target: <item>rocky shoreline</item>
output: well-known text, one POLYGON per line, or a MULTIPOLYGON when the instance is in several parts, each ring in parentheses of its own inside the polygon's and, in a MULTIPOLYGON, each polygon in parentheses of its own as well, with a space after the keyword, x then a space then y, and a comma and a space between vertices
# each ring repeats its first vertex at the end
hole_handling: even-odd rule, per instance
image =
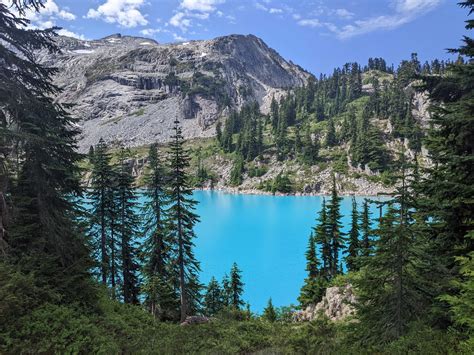
MULTIPOLYGON (((244 195, 253 195, 276 196, 330 196, 330 191, 318 192, 296 192, 288 193, 276 192, 274 193, 267 191, 256 189, 244 189, 237 187, 220 187, 216 188, 207 187, 197 188, 196 187, 195 191, 203 191, 218 192, 227 194, 244 195)), ((344 197, 351 196, 376 197, 390 196, 389 192, 384 193, 368 194, 360 194, 355 191, 345 191, 337 194, 344 197)))

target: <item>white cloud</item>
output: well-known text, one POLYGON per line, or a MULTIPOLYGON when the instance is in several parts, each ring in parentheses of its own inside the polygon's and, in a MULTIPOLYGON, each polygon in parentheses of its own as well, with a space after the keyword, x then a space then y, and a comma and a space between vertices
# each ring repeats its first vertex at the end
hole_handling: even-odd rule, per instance
POLYGON ((217 5, 221 4, 225 2, 225 0, 182 0, 177 11, 170 19, 167 24, 168 25, 179 28, 184 34, 193 26, 193 19, 200 20, 208 20, 211 14, 215 13, 219 17, 224 17, 224 12, 217 10, 217 5))
POLYGON ((283 13, 283 10, 279 8, 270 8, 269 11, 270 14, 279 14, 283 13))
POLYGON ((225 0, 182 0, 180 7, 183 9, 191 11, 209 12, 213 12, 216 10, 216 6, 225 2, 225 0))
POLYGON ((160 28, 147 28, 139 31, 139 33, 145 36, 149 36, 152 37, 159 33, 169 32, 170 31, 160 28))
POLYGON ((178 12, 170 18, 169 23, 172 26, 180 28, 183 32, 186 32, 191 25, 191 20, 185 16, 187 16, 188 15, 184 12, 178 12))
POLYGON ((255 2, 255 6, 258 10, 267 11, 268 11, 268 8, 262 4, 257 2, 256 4, 255 2))
POLYGON ((396 11, 402 13, 406 13, 414 11, 418 13, 428 11, 440 4, 441 0, 395 0, 395 7, 396 11))
POLYGON ((323 24, 317 19, 302 19, 297 22, 300 26, 310 27, 314 28, 317 27, 321 27, 323 24))
POLYGON ((336 31, 338 37, 342 39, 350 38, 359 35, 372 32, 378 30, 388 30, 397 28, 402 25, 410 22, 422 15, 432 10, 440 4, 441 0, 396 0, 395 5, 395 13, 390 15, 383 15, 361 20, 356 20, 353 24, 344 26, 336 31))
MULTIPOLYGON (((24 17, 25 17, 31 21, 27 28, 36 29, 42 29, 51 28, 57 26, 56 20, 72 21, 76 20, 76 16, 66 8, 60 8, 54 0, 48 0, 44 2, 44 6, 37 12, 31 9, 25 11, 24 17)), ((62 28, 56 32, 60 35, 81 39, 85 39, 84 35, 73 32, 67 29, 62 28)), ((0 0, 0 3, 4 3, 8 7, 12 5, 12 0, 0 0)))
MULTIPOLYGON (((256 3, 255 4, 255 8, 259 10, 261 10, 267 12, 271 14, 280 14, 284 13, 284 10, 282 8, 268 7, 258 2, 256 3)), ((271 2, 268 1, 264 1, 267 5, 271 2)), ((288 7, 287 10, 291 12, 291 8, 288 7)))
POLYGON ((71 37, 83 40, 86 40, 85 36, 81 34, 76 33, 66 29, 60 29, 58 32, 59 35, 64 36, 71 37))
POLYGON ((355 14, 351 12, 346 9, 342 8, 340 8, 335 10, 335 14, 339 17, 345 19, 349 19, 353 18, 355 14))
POLYGON ((48 0, 44 3, 44 7, 40 9, 39 13, 37 13, 37 15, 45 17, 56 18, 60 18, 64 20, 71 21, 76 19, 76 16, 72 13, 64 9, 60 9, 58 5, 52 0, 48 0))
POLYGON ((179 42, 180 41, 186 41, 186 38, 183 37, 175 33, 173 33, 173 36, 174 40, 179 42))
POLYGON ((124 27, 130 28, 140 26, 144 26, 148 24, 148 21, 140 11, 140 8, 146 3, 145 0, 106 0, 106 2, 101 5, 96 9, 89 9, 86 18, 95 19, 101 19, 108 23, 116 23, 124 27))
MULTIPOLYGON (((389 30, 397 28, 416 19, 417 18, 432 10, 440 4, 442 0, 392 0, 393 13, 360 19, 355 20, 351 23, 343 26, 338 26, 333 23, 320 21, 316 18, 304 19, 294 17, 298 24, 302 26, 313 27, 323 27, 332 32, 340 39, 345 39, 379 30, 389 30)), ((334 14, 340 18, 348 20, 354 17, 354 14, 347 10, 342 8, 327 12, 329 15, 334 14)))
MULTIPOLYGON (((36 22, 45 22, 49 21, 54 23, 54 20, 60 19, 68 21, 72 21, 76 19, 76 16, 65 8, 60 8, 54 0, 46 0, 43 7, 38 12, 31 9, 26 10, 24 17, 30 20, 33 24, 36 22)), ((0 0, 0 3, 4 4, 8 7, 12 6, 12 0, 0 0)))

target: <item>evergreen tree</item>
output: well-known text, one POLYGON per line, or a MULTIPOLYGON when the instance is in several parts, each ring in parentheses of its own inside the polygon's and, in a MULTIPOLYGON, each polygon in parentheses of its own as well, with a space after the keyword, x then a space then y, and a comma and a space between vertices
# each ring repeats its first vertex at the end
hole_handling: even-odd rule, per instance
MULTIPOLYGON (((474 160, 474 101, 472 79, 474 72, 474 39, 465 35, 462 47, 450 51, 466 57, 466 62, 458 61, 446 67, 446 75, 427 76, 423 78, 425 83, 424 89, 428 90, 432 106, 431 127, 425 143, 433 163, 424 171, 427 177, 421 180, 418 191, 419 206, 424 218, 427 222, 436 244, 436 253, 442 260, 449 273, 446 277, 446 284, 440 292, 451 305, 455 321, 459 324, 464 322, 465 316, 459 313, 459 307, 468 305, 469 300, 465 293, 472 285, 472 263, 468 262, 474 248, 473 230, 474 212, 474 176, 473 172, 474 160)), ((468 10, 471 15, 474 10, 474 0, 460 1, 460 5, 468 10)), ((465 29, 470 30, 474 29, 474 20, 468 18, 465 29)), ((445 318, 440 320, 446 326, 451 323, 445 318)))
POLYGON ((277 314, 272 302, 272 299, 270 298, 266 307, 263 312, 262 318, 266 320, 273 323, 274 322, 277 320, 277 314))
POLYGON ((302 145, 302 158, 303 162, 309 165, 314 165, 317 161, 319 152, 319 148, 318 141, 316 138, 313 143, 313 140, 309 129, 308 127, 305 131, 303 138, 302 145))
POLYGON ((163 319, 173 319, 175 311, 177 308, 177 297, 174 291, 173 285, 174 283, 171 263, 172 259, 171 251, 172 252, 170 236, 167 229, 166 222, 166 206, 168 202, 166 170, 159 156, 158 145, 152 144, 149 149, 148 158, 148 166, 143 178, 145 191, 144 192, 146 200, 142 207, 143 213, 144 261, 144 291, 146 295, 145 302, 154 316, 163 319))
POLYGON ((193 212, 197 203, 192 197, 192 189, 189 182, 189 177, 186 170, 189 166, 189 156, 184 147, 184 141, 178 119, 174 123, 174 133, 170 147, 169 158, 170 179, 169 184, 169 202, 167 210, 167 223, 170 236, 175 257, 174 263, 177 267, 180 301, 180 320, 184 321, 189 314, 198 308, 200 301, 200 286, 198 280, 198 275, 200 268, 198 261, 195 258, 193 250, 194 245, 192 240, 195 238, 194 225, 199 221, 198 216, 193 212))
POLYGON ((338 196, 335 175, 333 175, 333 180, 331 196, 331 200, 328 206, 327 216, 328 220, 327 224, 328 226, 328 237, 330 241, 331 245, 331 251, 332 257, 331 261, 330 270, 331 276, 335 276, 338 272, 339 264, 339 255, 342 250, 344 246, 344 235, 341 231, 342 226, 341 221, 340 205, 342 198, 338 196))
POLYGON ((56 69, 41 65, 36 51, 42 50, 52 52, 59 51, 55 41, 55 29, 42 30, 38 29, 32 30, 27 26, 29 21, 20 17, 29 11, 33 14, 41 8, 42 1, 14 1, 9 9, 4 3, 0 5, 0 31, 2 38, 0 45, 1 60, 0 77, 0 247, 5 255, 3 261, 21 274, 32 275, 36 284, 46 288, 49 294, 57 294, 55 299, 45 297, 41 302, 91 304, 97 301, 88 270, 92 267, 88 246, 77 222, 80 212, 77 197, 81 197, 83 192, 80 186, 78 163, 82 157, 77 151, 77 138, 80 132, 77 128, 77 120, 70 116, 65 108, 56 102, 56 98, 62 91, 52 83, 56 69))
POLYGON ((120 238, 121 259, 122 285, 123 301, 127 303, 139 304, 139 284, 138 243, 138 236, 140 233, 140 229, 141 222, 137 213, 138 207, 138 197, 135 192, 134 179, 126 162, 127 154, 122 146, 119 156, 119 170, 117 174, 116 195, 116 202, 118 211, 117 220, 117 237, 120 238))
POLYGON ((351 228, 349 234, 349 239, 348 254, 346 258, 346 262, 348 270, 351 271, 357 270, 356 262, 360 248, 359 243, 359 216, 357 208, 357 203, 354 196, 352 198, 351 228))
POLYGON ((270 107, 270 111, 271 123, 273 131, 276 132, 278 126, 279 116, 279 109, 277 101, 276 101, 274 96, 273 95, 270 107))
POLYGON ((234 309, 240 309, 244 305, 244 301, 242 300, 243 288, 244 284, 241 278, 241 271, 238 267, 235 261, 231 268, 230 275, 230 289, 231 293, 230 304, 234 309))
MULTIPOLYGON (((432 102, 432 113, 431 122, 433 127, 428 133, 426 144, 433 162, 432 167, 427 170, 428 176, 422 183, 421 193, 427 197, 423 202, 425 212, 432 221, 431 226, 434 230, 440 245, 439 252, 451 258, 450 263, 455 269, 454 256, 464 256, 474 248, 472 239, 466 237, 473 227, 474 213, 473 201, 474 191, 474 104, 472 80, 474 69, 474 40, 467 36, 463 38, 464 46, 450 51, 465 56, 470 59, 465 63, 455 63, 447 67, 447 76, 429 76, 424 78, 425 88, 429 91, 432 102)), ((470 1, 462 1, 460 5, 468 9, 471 14, 474 9, 474 3, 470 1)), ((474 20, 470 19, 466 23, 466 29, 470 30, 474 29, 474 20)))
POLYGON ((89 162, 92 163, 94 158, 94 147, 92 144, 89 149, 88 156, 89 162))
POLYGON ((108 152, 108 148, 104 141, 100 139, 95 151, 91 177, 91 184, 88 196, 91 206, 89 227, 90 233, 97 247, 99 258, 101 280, 104 285, 108 284, 109 278, 112 274, 113 288, 115 285, 115 277, 114 272, 111 272, 111 260, 115 260, 109 255, 116 250, 112 242, 112 250, 110 250, 111 234, 111 225, 114 220, 113 211, 115 207, 114 194, 113 188, 115 183, 114 176, 110 163, 110 156, 108 152))
POLYGON ((382 344, 398 338, 406 333, 410 322, 421 319, 430 308, 433 302, 433 293, 438 287, 438 279, 441 274, 437 258, 433 256, 432 242, 425 235, 415 219, 416 212, 411 197, 411 180, 407 173, 408 166, 402 157, 400 183, 386 213, 382 219, 377 232, 378 237, 375 243, 375 251, 371 257, 362 259, 363 271, 362 277, 355 282, 359 291, 358 302, 356 306, 360 324, 358 328, 362 344, 382 344))
POLYGON ((372 233, 371 228, 371 223, 369 205, 369 200, 364 198, 363 209, 360 219, 361 240, 360 247, 360 255, 366 257, 371 256, 372 244, 371 237, 372 233))
POLYGON ((322 206, 320 212, 319 211, 318 223, 314 230, 314 239, 316 243, 320 245, 322 262, 321 275, 327 282, 330 276, 333 257, 331 251, 331 242, 329 234, 328 226, 327 207, 326 202, 324 197, 323 199, 322 206))
POLYGON ((230 182, 231 186, 239 186, 242 182, 243 181, 242 174, 244 173, 244 169, 245 165, 243 157, 240 154, 235 158, 233 167, 231 171, 230 182))
POLYGON ((216 137, 218 142, 222 147, 223 141, 222 124, 219 120, 216 125, 216 137))
POLYGON ((334 123, 333 119, 329 119, 328 122, 328 127, 326 136, 326 140, 325 142, 327 147, 333 147, 336 143, 336 135, 334 123))
POLYGON ((314 235, 310 234, 306 256, 307 263, 306 264, 307 277, 305 278, 303 287, 301 288, 300 295, 297 299, 303 308, 310 304, 315 304, 321 300, 324 291, 326 286, 325 281, 321 276, 319 269, 319 262, 317 258, 316 241, 314 235))
POLYGON ((232 303, 232 293, 231 282, 229 276, 225 273, 222 280, 222 294, 223 304, 225 307, 229 307, 232 303))
POLYGON ((207 316, 214 316, 218 314, 222 310, 223 306, 223 299, 222 290, 219 284, 216 279, 212 277, 208 285, 204 298, 204 311, 207 316))

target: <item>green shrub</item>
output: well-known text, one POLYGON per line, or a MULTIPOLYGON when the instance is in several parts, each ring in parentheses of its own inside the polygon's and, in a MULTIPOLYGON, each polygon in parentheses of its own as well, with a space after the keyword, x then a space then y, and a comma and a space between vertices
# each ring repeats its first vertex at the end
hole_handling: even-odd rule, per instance
POLYGON ((264 166, 257 166, 251 165, 247 170, 248 176, 252 178, 255 177, 260 177, 264 175, 268 172, 268 167, 264 166))
POLYGON ((120 350, 115 343, 114 339, 108 334, 97 326, 91 318, 87 317, 84 313, 70 307, 46 304, 34 310, 30 315, 18 320, 20 325, 15 336, 16 340, 11 345, 10 351, 14 353, 23 353, 27 348, 29 353, 116 353, 120 350))

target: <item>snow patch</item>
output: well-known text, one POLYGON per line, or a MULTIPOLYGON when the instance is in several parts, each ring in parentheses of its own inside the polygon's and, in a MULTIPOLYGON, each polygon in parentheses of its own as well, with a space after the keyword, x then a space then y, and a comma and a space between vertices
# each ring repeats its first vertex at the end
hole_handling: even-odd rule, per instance
POLYGON ((148 42, 141 42, 140 45, 152 45, 152 43, 148 42))
POLYGON ((208 55, 208 53, 204 52, 203 51, 200 55, 200 58, 202 58, 208 55))
POLYGON ((71 51, 74 53, 81 54, 90 54, 95 52, 94 50, 80 49, 76 50, 71 51))

